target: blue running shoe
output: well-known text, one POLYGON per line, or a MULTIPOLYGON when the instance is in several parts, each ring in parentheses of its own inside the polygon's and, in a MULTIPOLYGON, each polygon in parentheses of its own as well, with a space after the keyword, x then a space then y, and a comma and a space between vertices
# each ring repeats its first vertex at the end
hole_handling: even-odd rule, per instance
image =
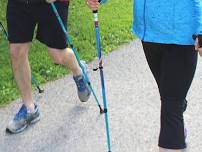
POLYGON ((6 129, 7 132, 12 133, 14 134, 19 133, 26 129, 30 123, 31 124, 38 122, 40 119, 40 115, 39 110, 37 105, 35 105, 35 112, 33 113, 28 113, 27 110, 26 106, 23 104, 19 111, 15 116, 13 120, 10 121, 6 129))
POLYGON ((187 130, 188 129, 184 128, 184 132, 185 140, 186 148, 181 150, 183 151, 181 152, 189 152, 189 149, 187 148, 189 148, 187 140, 187 130))
MULTIPOLYGON (((73 78, 76 84, 78 93, 78 96, 81 102, 85 102, 88 101, 89 97, 90 99, 91 91, 87 83, 88 83, 88 80, 86 80, 83 74, 82 75, 74 76, 73 78)), ((85 61, 81 61, 81 63, 84 68, 86 75, 87 73, 87 63, 86 65, 85 61)))

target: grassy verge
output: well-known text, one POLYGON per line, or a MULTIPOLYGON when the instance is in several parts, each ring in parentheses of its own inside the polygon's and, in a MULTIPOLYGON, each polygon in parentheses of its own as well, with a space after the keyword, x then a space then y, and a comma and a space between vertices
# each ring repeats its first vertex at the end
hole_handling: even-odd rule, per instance
MULTIPOLYGON (((108 3, 101 7, 100 12, 100 27, 102 39, 102 45, 104 53, 108 53, 122 44, 131 41, 133 37, 130 32, 132 15, 132 0, 110 0, 108 3)), ((69 11, 69 21, 68 25, 69 33, 72 38, 78 52, 81 58, 85 60, 90 61, 94 59, 96 55, 95 40, 95 35, 92 15, 91 11, 87 8, 85 4, 85 0, 72 0, 69 11)), ((65 69, 59 66, 54 66, 47 53, 47 48, 43 45, 36 41, 33 41, 33 44, 29 56, 31 66, 33 75, 42 83, 52 80, 58 79, 68 73, 65 69)), ((11 101, 15 99, 19 96, 15 83, 13 79, 9 57, 8 48, 7 44, 0 35, 0 106, 6 105, 11 101)), ((1 0, 0 11, 0 21, 4 21, 3 22, 5 26, 5 18, 6 6, 7 0, 1 0)))

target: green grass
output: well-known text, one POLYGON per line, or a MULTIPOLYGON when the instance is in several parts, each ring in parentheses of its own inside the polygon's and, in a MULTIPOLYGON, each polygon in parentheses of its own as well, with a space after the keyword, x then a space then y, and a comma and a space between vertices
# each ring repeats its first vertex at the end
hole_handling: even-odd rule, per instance
MULTIPOLYGON (((133 37, 130 31, 132 19, 132 0, 110 0, 107 4, 103 5, 99 11, 100 19, 101 40, 104 53, 108 53, 122 44, 130 42, 133 38, 133 37)), ((85 60, 90 61, 94 59, 96 55, 94 26, 93 21, 92 14, 85 4, 85 0, 72 0, 70 5, 69 14, 69 21, 68 25, 69 33, 72 38, 78 52, 81 58, 85 60)), ((36 41, 34 41, 30 52, 29 57, 33 75, 42 83, 60 78, 68 73, 63 67, 59 66, 54 66, 47 53, 47 48, 43 45, 36 41)), ((7 42, 3 41, 2 37, 0 35, 0 107, 7 104, 19 96, 12 74, 10 62, 9 58, 8 47, 7 42)), ((0 7, 0 19, 5 25, 6 21, 5 20, 6 4, 7 0, 1 0, 0 7)))

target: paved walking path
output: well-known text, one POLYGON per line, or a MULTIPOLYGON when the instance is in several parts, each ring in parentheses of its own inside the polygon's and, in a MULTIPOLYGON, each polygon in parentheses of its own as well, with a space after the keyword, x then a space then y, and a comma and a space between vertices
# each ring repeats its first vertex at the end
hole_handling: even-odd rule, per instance
MULTIPOLYGON (((77 97, 75 85, 70 74, 62 79, 44 85, 45 93, 41 96, 35 93, 35 98, 41 109, 41 121, 35 125, 30 127, 24 132, 17 135, 9 135, 5 133, 5 128, 9 119, 10 119, 20 106, 19 100, 11 104, 5 108, 0 108, 0 152, 107 152, 104 117, 99 115, 99 109, 97 108, 93 97, 85 104, 80 103, 77 97)), ((159 122, 160 102, 157 90, 157 87, 146 63, 140 41, 135 41, 127 45, 122 46, 104 58, 104 70, 106 83, 111 133, 112 145, 112 152, 157 152, 157 147, 159 128, 159 122)), ((200 59, 193 84, 188 96, 189 104, 185 117, 189 134, 188 138, 189 142, 190 152, 200 152, 202 148, 201 140, 202 138, 202 75, 202 59, 200 59)), ((99 97, 101 93, 100 86, 99 73, 90 70, 90 74, 93 85, 99 97)), ((91 70, 95 62, 94 62, 89 65, 91 70)))

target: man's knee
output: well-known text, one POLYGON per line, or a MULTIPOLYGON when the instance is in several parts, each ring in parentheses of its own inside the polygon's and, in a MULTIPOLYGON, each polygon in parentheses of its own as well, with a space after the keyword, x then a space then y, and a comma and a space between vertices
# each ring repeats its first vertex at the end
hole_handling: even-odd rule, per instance
POLYGON ((11 59, 20 59, 18 58, 22 59, 28 56, 28 54, 29 46, 25 44, 11 44, 10 47, 10 53, 11 59))
POLYGON ((67 48, 66 51, 66 53, 68 60, 74 60, 75 56, 73 50, 69 48, 67 48))

